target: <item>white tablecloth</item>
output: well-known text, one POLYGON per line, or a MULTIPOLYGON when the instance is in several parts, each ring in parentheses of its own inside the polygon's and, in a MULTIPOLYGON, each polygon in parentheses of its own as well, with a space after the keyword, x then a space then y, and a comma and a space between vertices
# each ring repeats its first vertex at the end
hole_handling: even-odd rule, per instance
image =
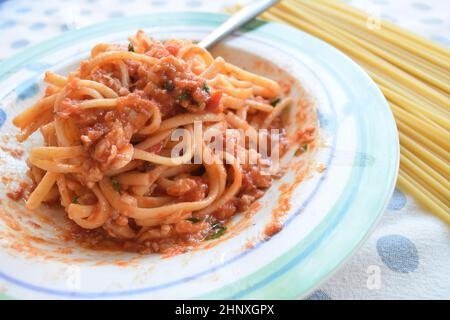
MULTIPOLYGON (((386 211, 378 227, 365 243, 347 263, 309 296, 309 299, 392 299, 450 298, 450 230, 447 225, 416 204, 412 198, 396 190, 386 211)), ((41 41, 67 31, 112 18, 162 11, 220 11, 225 7, 246 1, 226 0, 174 0, 170 1, 156 0, 65 0, 48 0, 44 1, 22 0, 0 0, 0 60, 41 41)), ((390 20, 406 28, 450 47, 450 0, 358 0, 346 2, 390 20)))

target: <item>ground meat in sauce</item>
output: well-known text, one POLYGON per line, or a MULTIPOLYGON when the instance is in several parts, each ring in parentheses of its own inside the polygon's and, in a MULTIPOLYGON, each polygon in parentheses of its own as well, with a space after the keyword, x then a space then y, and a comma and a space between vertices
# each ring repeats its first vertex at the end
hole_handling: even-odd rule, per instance
POLYGON ((112 71, 107 72, 109 71, 102 69, 97 69, 92 73, 91 78, 93 80, 104 84, 116 92, 121 96, 125 96, 125 95, 129 94, 129 90, 126 88, 124 88, 120 80, 120 76, 112 71))
POLYGON ((192 202, 201 200, 201 199, 205 198, 208 190, 208 184, 200 177, 196 177, 195 176, 188 178, 183 178, 175 180, 175 184, 166 189, 167 194, 174 196, 179 197, 180 201, 192 202))
MULTIPOLYGON (((206 90, 204 80, 190 71, 188 65, 183 61, 174 57, 171 53, 177 53, 177 43, 169 44, 167 48, 159 42, 151 42, 143 49, 150 56, 162 59, 153 66, 127 61, 131 82, 129 89, 132 93, 123 89, 117 69, 107 65, 94 71, 90 79, 103 83, 121 95, 126 95, 119 99, 119 105, 115 110, 95 109, 81 110, 76 100, 69 98, 71 91, 75 92, 78 88, 76 79, 72 80, 68 87, 69 93, 67 98, 63 99, 57 112, 56 116, 66 120, 71 119, 80 130, 80 139, 82 144, 92 156, 86 161, 82 163, 83 171, 77 175, 84 184, 90 185, 102 179, 102 172, 111 168, 126 164, 126 152, 131 146, 130 138, 150 119, 152 114, 151 110, 155 107, 160 109, 163 120, 174 115, 188 111, 197 112, 204 110, 210 96, 209 90, 206 90)), ((200 197, 203 191, 189 192, 185 197, 196 198, 200 197)), ((163 142, 155 146, 156 152, 162 151, 163 142)))
POLYGON ((28 183, 24 181, 20 181, 18 186, 14 187, 9 191, 6 193, 7 197, 15 201, 17 201, 21 199, 28 199, 29 196, 32 191, 33 187, 33 186, 28 183))
POLYGON ((260 188, 267 188, 271 186, 272 177, 268 174, 263 173, 259 167, 255 165, 247 165, 246 168, 242 167, 242 186, 240 192, 244 194, 257 195, 259 194, 260 188))
POLYGON ((187 63, 170 55, 161 60, 151 68, 153 81, 147 83, 144 89, 145 94, 159 103, 163 118, 170 117, 174 111, 173 109, 177 110, 180 106, 192 112, 198 112, 204 110, 209 99, 210 95, 208 91, 204 89, 204 79, 199 77, 189 70, 187 63))
POLYGON ((242 212, 248 209, 251 203, 263 196, 264 192, 261 189, 269 188, 272 182, 272 176, 263 172, 258 165, 253 165, 245 164, 241 165, 242 177, 242 185, 236 197, 235 197, 217 209, 213 214, 219 220, 226 220, 238 212, 242 212))
MULTIPOLYGON (((69 94, 61 103, 56 115, 60 119, 73 121, 80 130, 80 141, 91 157, 82 163, 82 173, 74 174, 83 184, 90 186, 103 178, 104 171, 115 167, 119 161, 123 166, 130 161, 125 154, 128 147, 139 141, 130 141, 131 137, 148 122, 152 115, 153 108, 159 108, 163 120, 181 113, 211 111, 208 106, 212 100, 220 100, 222 92, 210 92, 204 80, 188 69, 188 64, 173 56, 181 49, 176 41, 164 44, 157 42, 145 42, 142 48, 146 55, 162 59, 152 66, 131 61, 125 61, 130 77, 129 87, 124 88, 121 82, 121 76, 114 64, 106 64, 92 73, 90 79, 103 83, 119 95, 119 105, 113 109, 90 109, 81 111, 78 100, 71 98, 70 92, 78 90, 77 79, 72 79, 69 84, 69 94)), ((212 226, 217 223, 225 223, 236 213, 248 210, 251 204, 264 194, 263 190, 270 187, 273 176, 264 173, 262 164, 241 166, 242 178, 242 185, 236 196, 213 212, 208 221, 183 219, 176 223, 149 228, 150 237, 142 243, 112 238, 107 225, 130 226, 133 232, 141 231, 134 220, 115 211, 105 227, 92 230, 85 230, 75 224, 66 239, 74 239, 85 247, 99 249, 118 248, 140 253, 163 252, 167 250, 185 250, 188 246, 204 239, 211 234, 212 226)), ((165 189, 155 184, 151 192, 152 197, 168 195, 178 197, 177 201, 198 201, 206 198, 208 194, 208 181, 201 176, 177 177, 171 186, 165 189)), ((288 144, 285 131, 282 127, 281 118, 277 117, 270 128, 280 128, 280 137, 281 155, 285 152, 288 144)), ((121 186, 119 191, 121 202, 131 206, 136 206, 136 199, 130 196, 130 189, 126 186, 121 186)), ((302 138, 306 141, 314 138, 314 129, 306 128, 302 133, 302 138)), ((144 172, 155 168, 139 160, 136 170, 144 172)), ((25 192, 25 188, 7 194, 9 198, 21 198, 25 192)), ((254 110, 250 109, 248 120, 260 123, 265 118, 253 116, 254 110)), ((164 141, 146 151, 157 153, 161 152, 164 146, 164 141)), ((83 204, 96 203, 93 194, 91 200, 79 197, 83 204)), ((127 50, 126 46, 116 46, 113 50, 127 50)), ((261 102, 271 103, 261 98, 261 102)))
POLYGON ((65 115, 69 114, 79 129, 81 142, 91 156, 91 158, 82 163, 83 168, 82 173, 78 174, 82 182, 87 184, 99 181, 103 176, 102 172, 114 167, 126 165, 131 159, 126 151, 132 150, 130 140, 133 134, 143 127, 150 118, 152 114, 152 110, 157 107, 155 103, 142 97, 142 93, 136 92, 125 97, 119 98, 118 106, 114 110, 96 109, 91 109, 81 113, 74 107, 69 110, 66 108, 62 111, 65 115))
POLYGON ((232 217, 236 212, 237 210, 236 203, 236 199, 231 199, 231 200, 227 202, 216 210, 215 210, 213 214, 218 220, 223 221, 227 219, 232 217))
POLYGON ((249 209, 250 205, 257 199, 255 198, 257 197, 246 194, 244 194, 239 197, 237 205, 238 209, 239 212, 243 212, 249 209))

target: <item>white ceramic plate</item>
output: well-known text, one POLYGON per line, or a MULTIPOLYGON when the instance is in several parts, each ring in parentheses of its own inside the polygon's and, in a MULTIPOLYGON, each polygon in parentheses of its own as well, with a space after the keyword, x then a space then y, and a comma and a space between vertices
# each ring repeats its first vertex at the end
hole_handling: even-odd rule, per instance
MULTIPOLYGON (((379 219, 394 188, 398 167, 399 152, 397 133, 392 115, 382 94, 364 71, 342 53, 312 36, 282 25, 256 21, 229 38, 218 51, 232 62, 277 79, 289 75, 295 78, 315 101, 321 126, 320 134, 327 143, 314 153, 314 163, 327 166, 324 172, 315 172, 292 191, 290 208, 283 230, 267 241, 262 240, 262 234, 281 195, 279 184, 293 182, 298 172, 291 170, 269 190, 261 201, 264 206, 252 219, 250 225, 237 235, 211 248, 163 259, 156 255, 143 256, 126 253, 104 253, 82 249, 60 239, 49 220, 62 221, 63 214, 43 207, 36 213, 25 210, 23 204, 9 201, 5 194, 18 177, 24 177, 26 153, 21 159, 14 158, 11 153, 0 150, 0 172, 3 177, 0 190, 0 289, 6 298, 297 298, 305 295, 334 271, 361 243, 379 219), (248 241, 254 241, 255 245, 248 249, 248 241), (259 64, 260 59, 271 63, 259 64), (40 228, 33 227, 33 222, 39 224, 40 228)), ((117 20, 68 33, 34 47, 0 64, 0 145, 12 148, 25 148, 37 140, 20 147, 12 137, 16 132, 11 123, 12 117, 38 99, 43 88, 43 72, 48 69, 65 73, 88 55, 90 47, 99 42, 125 42, 128 35, 141 28, 153 37, 163 39, 171 38, 200 39, 226 19, 226 15, 207 13, 166 13, 117 20)), ((292 94, 297 97, 304 93, 294 89, 292 94)))

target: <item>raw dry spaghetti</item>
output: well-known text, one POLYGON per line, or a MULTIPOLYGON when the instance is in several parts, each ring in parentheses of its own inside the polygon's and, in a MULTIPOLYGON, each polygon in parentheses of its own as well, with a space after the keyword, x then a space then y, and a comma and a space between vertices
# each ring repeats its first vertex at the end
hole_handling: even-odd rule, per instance
POLYGON ((260 16, 268 20, 292 25, 316 36, 340 49, 361 65, 378 85, 388 100, 398 126, 401 149, 400 170, 397 184, 403 190, 411 194, 432 212, 450 225, 450 170, 448 164, 450 157, 449 149, 450 131, 449 111, 450 101, 449 69, 450 65, 450 51, 445 47, 402 29, 391 23, 365 13, 341 1, 333 0, 285 0, 260 16))
MULTIPOLYGON (((29 175, 35 185, 25 205, 30 209, 35 209, 43 203, 61 203, 70 219, 83 229, 92 230, 138 251, 162 252, 180 244, 217 238, 226 231, 224 223, 235 214, 246 210, 271 184, 274 175, 263 169, 271 165, 247 141, 241 146, 236 143, 233 152, 224 151, 220 156, 196 133, 195 124, 200 122, 202 132, 214 131, 224 138, 227 129, 241 129, 255 132, 259 129, 280 129, 277 136, 268 135, 269 140, 277 139, 281 154, 288 144, 281 118, 282 113, 292 102, 290 98, 282 98, 279 83, 246 71, 231 64, 188 41, 172 40, 161 42, 149 39, 142 31, 129 38, 129 45, 99 44, 92 49, 90 58, 82 62, 77 70, 64 77, 51 72, 46 72, 45 81, 49 84, 43 98, 30 108, 16 117, 13 122, 21 131, 17 138, 22 142, 39 129, 45 145, 29 149, 29 175), (171 138, 177 129, 182 129, 183 152, 173 153, 177 145, 171 138), (241 154, 256 157, 256 163, 247 163, 240 158, 241 154)), ((306 128, 303 144, 314 140, 314 128, 306 128)), ((275 152, 267 147, 269 155, 275 152)))

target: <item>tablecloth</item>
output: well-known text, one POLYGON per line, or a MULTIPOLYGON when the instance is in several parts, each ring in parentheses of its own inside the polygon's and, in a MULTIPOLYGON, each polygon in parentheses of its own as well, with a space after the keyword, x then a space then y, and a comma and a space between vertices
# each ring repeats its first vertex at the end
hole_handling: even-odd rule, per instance
MULTIPOLYGON (((415 200, 396 189, 387 209, 376 229, 367 240, 337 273, 333 274, 316 290, 306 299, 450 299, 450 230, 447 225, 418 205, 415 200)), ((44 1, 22 0, 0 0, 0 61, 21 50, 25 50, 29 46, 67 31, 109 19, 140 14, 168 11, 220 11, 227 7, 247 2, 236 0, 219 0, 215 1, 201 0, 173 0, 169 1, 157 0, 50 0, 44 1)), ((389 20, 399 25, 450 47, 450 0, 358 0, 347 2, 372 14, 389 20)))

